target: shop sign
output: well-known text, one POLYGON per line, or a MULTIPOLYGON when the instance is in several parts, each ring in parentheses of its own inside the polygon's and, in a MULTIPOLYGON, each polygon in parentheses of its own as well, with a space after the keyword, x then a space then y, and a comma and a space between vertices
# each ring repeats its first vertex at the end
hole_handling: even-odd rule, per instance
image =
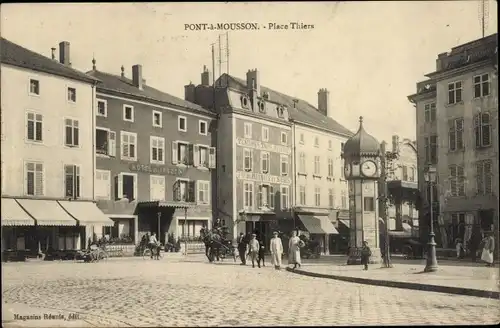
POLYGON ((130 171, 138 172, 142 172, 156 174, 164 175, 181 176, 184 174, 184 170, 182 168, 174 167, 162 166, 146 164, 135 163, 131 163, 129 167, 130 171))
POLYGON ((286 185, 290 185, 292 181, 289 177, 276 176, 258 173, 246 172, 242 171, 238 171, 237 173, 236 171, 236 178, 239 180, 255 181, 263 183, 269 183, 286 185))
POLYGON ((291 148, 289 147, 266 143, 260 141, 249 139, 239 137, 237 138, 236 139, 236 144, 239 146, 251 148, 266 151, 284 154, 288 154, 287 155, 291 154, 291 148))

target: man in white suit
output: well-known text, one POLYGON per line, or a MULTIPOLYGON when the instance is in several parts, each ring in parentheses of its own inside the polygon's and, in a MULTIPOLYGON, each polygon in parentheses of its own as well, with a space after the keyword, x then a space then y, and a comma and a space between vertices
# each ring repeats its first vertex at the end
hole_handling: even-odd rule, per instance
POLYGON ((276 270, 280 270, 281 268, 281 262, 282 258, 283 248, 282 242, 278 235, 278 232, 273 232, 273 237, 270 242, 270 248, 272 258, 272 262, 276 270))

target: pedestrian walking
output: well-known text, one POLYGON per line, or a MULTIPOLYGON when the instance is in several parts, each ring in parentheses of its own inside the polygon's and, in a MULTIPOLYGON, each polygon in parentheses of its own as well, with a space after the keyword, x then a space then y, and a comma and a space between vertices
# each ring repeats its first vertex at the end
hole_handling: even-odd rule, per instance
POLYGON ((368 270, 368 268, 369 260, 372 255, 371 249, 370 249, 367 241, 363 241, 363 246, 361 249, 361 264, 364 265, 364 269, 362 270, 368 270))
POLYGON ((259 269, 261 266, 261 261, 264 268, 265 264, 265 248, 263 240, 260 240, 259 243, 258 259, 257 261, 259 269))
POLYGON ((252 234, 252 238, 249 243, 249 254, 251 258, 252 263, 252 267, 255 268, 255 262, 258 256, 260 245, 256 238, 256 234, 252 234))
POLYGON ((472 262, 476 262, 477 258, 477 254, 480 249, 481 237, 481 232, 478 225, 474 225, 469 242, 469 249, 471 256, 472 262))
POLYGON ((241 264, 239 265, 246 265, 246 261, 247 245, 246 239, 244 233, 240 233, 240 235, 238 239, 238 250, 240 258, 241 264))
POLYGON ((457 238, 456 241, 456 255, 457 259, 460 259, 462 254, 463 246, 461 239, 457 238))
POLYGON ((289 257, 289 264, 293 264, 294 265, 293 269, 294 269, 298 266, 301 267, 300 247, 301 243, 304 244, 297 235, 295 229, 292 233, 292 237, 290 238, 288 247, 289 257))
POLYGON ((483 241, 484 246, 483 247, 481 259, 483 261, 486 263, 486 266, 490 267, 494 265, 494 260, 493 256, 494 248, 495 247, 494 242, 493 234, 491 231, 485 233, 486 236, 483 241))
POLYGON ((270 242, 270 249, 272 258, 272 262, 276 270, 280 270, 281 268, 281 262, 282 258, 283 248, 282 242, 278 235, 278 232, 273 232, 273 237, 270 242))

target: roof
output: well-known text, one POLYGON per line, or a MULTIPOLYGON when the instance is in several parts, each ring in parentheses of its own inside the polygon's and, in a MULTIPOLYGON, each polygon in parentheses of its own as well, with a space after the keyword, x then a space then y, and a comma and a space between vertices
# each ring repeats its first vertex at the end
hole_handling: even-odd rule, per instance
POLYGON ((62 64, 55 60, 49 58, 18 45, 4 38, 1 38, 0 50, 1 52, 1 61, 2 63, 37 71, 60 76, 79 81, 90 83, 98 82, 98 80, 86 74, 68 66, 62 64))
POLYGON ((360 117, 360 125, 357 133, 345 142, 343 153, 344 157, 357 157, 365 155, 368 156, 378 156, 380 153, 380 145, 378 141, 371 135, 366 132, 363 127, 362 121, 362 117, 360 117))
POLYGON ((151 100, 177 107, 213 116, 216 114, 198 105, 177 97, 156 89, 144 84, 142 90, 133 85, 132 80, 125 77, 115 75, 95 70, 93 70, 86 73, 97 78, 102 82, 97 86, 98 91, 106 90, 113 91, 126 95, 130 95, 145 99, 146 100, 151 100))
MULTIPOLYGON (((315 126, 337 134, 344 135, 348 137, 352 136, 354 133, 343 126, 333 119, 320 113, 317 109, 306 101, 289 96, 261 85, 261 94, 266 92, 269 93, 270 101, 279 103, 288 106, 289 117, 294 121, 315 126), (294 105, 294 101, 296 101, 295 108, 294 105)), ((246 81, 236 77, 225 74, 222 75, 229 77, 227 84, 230 87, 244 92, 247 91, 246 81)))

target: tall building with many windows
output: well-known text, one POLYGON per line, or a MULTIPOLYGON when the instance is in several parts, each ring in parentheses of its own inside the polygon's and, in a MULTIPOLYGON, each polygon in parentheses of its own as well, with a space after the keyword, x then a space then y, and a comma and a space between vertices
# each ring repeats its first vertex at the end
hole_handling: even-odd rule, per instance
POLYGON ((103 82, 97 87, 95 140, 96 144, 96 170, 95 174, 96 192, 99 207, 115 221, 114 227, 103 232, 113 238, 136 243, 148 232, 155 232, 162 243, 177 237, 198 238, 202 226, 210 226, 212 219, 212 171, 215 167, 215 147, 213 147, 216 115, 201 107, 163 92, 147 85, 143 77, 141 65, 133 65, 131 78, 125 77, 125 70, 122 65, 121 75, 114 75, 97 70, 94 60, 94 68, 88 74, 97 78, 103 82))
POLYGON ((293 126, 294 175, 295 183, 295 205, 293 209, 294 218, 300 226, 311 234, 312 238, 318 240, 322 253, 340 251, 342 239, 335 227, 336 225, 347 237, 349 233, 348 200, 348 185, 344 175, 344 167, 341 155, 344 143, 353 133, 334 120, 330 116, 332 110, 328 90, 320 89, 318 93, 318 102, 316 107, 305 101, 286 96, 290 106, 290 115, 293 126))
POLYGON ((52 250, 71 251, 86 247, 86 238, 90 237, 94 226, 113 224, 94 204, 94 156, 93 145, 95 88, 97 79, 71 68, 69 42, 60 42, 59 47, 59 60, 55 58, 55 48, 53 48, 52 59, 31 51, 6 39, 1 38, 1 118, 2 197, 1 202, 2 250, 22 251, 29 249, 32 256, 52 250))
POLYGON ((295 228, 309 231, 313 237, 317 236, 324 251, 328 251, 328 235, 337 232, 328 216, 337 210, 348 208, 347 184, 343 178, 343 171, 340 157, 342 144, 352 133, 329 117, 329 102, 328 91, 322 89, 318 95, 319 109, 306 102, 262 86, 259 71, 249 69, 244 80, 224 73, 215 83, 215 88, 211 88, 208 82, 198 86, 186 85, 186 99, 217 111, 219 115, 218 132, 218 184, 216 188, 218 196, 217 212, 232 228, 234 235, 240 232, 255 232, 267 241, 272 235, 272 230, 290 231, 295 228))
MULTIPOLYGON (((498 139, 493 136, 498 136, 498 79, 497 74, 498 52, 497 33, 453 48, 451 52, 439 54, 436 63, 436 70, 428 75, 429 80, 417 84, 417 93, 408 98, 415 103, 417 111, 417 132, 420 170, 419 177, 422 188, 424 183, 423 175, 425 164, 433 165, 437 168, 438 181, 434 199, 438 199, 439 210, 437 219, 438 241, 444 248, 452 248, 456 238, 464 239, 466 246, 475 224, 485 231, 494 231, 497 241, 499 232, 498 199, 499 191, 498 176, 498 139)), ((420 223, 421 227, 429 224, 428 220, 420 223)))
POLYGON ((279 221, 291 217, 290 209, 293 205, 292 132, 287 103, 281 98, 274 98, 261 84, 260 76, 258 70, 248 70, 245 81, 225 74, 218 78, 213 89, 208 81, 203 81, 200 86, 186 85, 186 99, 214 109, 219 114, 217 138, 218 155, 217 162, 217 185, 215 189, 217 194, 217 205, 215 210, 224 224, 230 228, 234 238, 241 232, 246 233, 255 232, 267 242, 273 231, 279 228, 279 221))

